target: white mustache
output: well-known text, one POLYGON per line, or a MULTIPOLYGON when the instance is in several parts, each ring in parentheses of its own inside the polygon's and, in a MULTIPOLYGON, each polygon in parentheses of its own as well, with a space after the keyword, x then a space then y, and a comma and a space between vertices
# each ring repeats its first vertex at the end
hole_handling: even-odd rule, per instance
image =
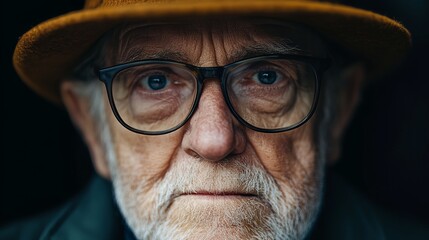
POLYGON ((266 172, 262 165, 251 160, 239 158, 235 158, 219 163, 213 163, 193 159, 172 164, 164 177, 156 186, 157 197, 156 202, 160 209, 166 209, 176 197, 188 194, 202 193, 223 195, 228 194, 236 194, 246 196, 254 196, 260 198, 261 201, 268 201, 281 197, 281 193, 274 178, 266 172))

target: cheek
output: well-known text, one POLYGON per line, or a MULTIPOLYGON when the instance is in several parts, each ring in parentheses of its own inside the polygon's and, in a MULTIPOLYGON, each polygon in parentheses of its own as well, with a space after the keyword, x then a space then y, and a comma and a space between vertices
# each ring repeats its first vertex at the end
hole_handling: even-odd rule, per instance
POLYGON ((116 155, 115 171, 129 180, 132 188, 137 188, 139 184, 143 181, 147 182, 151 187, 164 176, 169 167, 174 156, 181 142, 181 138, 182 131, 177 131, 173 133, 159 136, 150 136, 134 133, 122 126, 112 114, 109 120, 111 123, 112 140, 116 155))
POLYGON ((275 134, 262 134, 253 132, 248 135, 249 139, 259 158, 262 164, 266 169, 276 180, 281 185, 295 185, 298 187, 306 182, 316 180, 317 168, 316 148, 313 135, 313 129, 312 124, 307 124, 297 129, 285 133, 275 134))

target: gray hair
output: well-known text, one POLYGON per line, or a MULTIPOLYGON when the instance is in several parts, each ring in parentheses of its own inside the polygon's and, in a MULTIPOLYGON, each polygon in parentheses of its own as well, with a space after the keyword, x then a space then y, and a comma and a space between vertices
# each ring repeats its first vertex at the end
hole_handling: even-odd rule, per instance
POLYGON ((105 57, 102 55, 108 44, 107 43, 111 35, 106 35, 99 40, 83 59, 83 60, 74 70, 69 79, 73 81, 73 90, 76 95, 88 102, 88 110, 94 121, 97 126, 97 136, 103 146, 110 169, 115 166, 115 153, 112 144, 112 139, 107 118, 106 109, 109 107, 104 103, 103 90, 104 87, 102 82, 98 80, 98 77, 96 73, 95 68, 103 65, 105 57))

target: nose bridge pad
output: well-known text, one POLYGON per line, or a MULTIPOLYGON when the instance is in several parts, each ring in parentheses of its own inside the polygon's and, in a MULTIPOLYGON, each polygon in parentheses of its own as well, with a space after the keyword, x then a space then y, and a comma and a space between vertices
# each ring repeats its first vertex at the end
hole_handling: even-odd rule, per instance
POLYGON ((229 106, 226 94, 224 91, 223 87, 224 67, 220 66, 222 67, 200 67, 198 68, 199 74, 199 80, 201 84, 201 92, 199 97, 198 98, 198 106, 200 105, 200 101, 204 92, 205 87, 204 86, 204 81, 208 80, 209 79, 215 79, 219 80, 219 81, 221 96, 220 96, 222 99, 227 108, 228 113, 234 114, 233 113, 231 107, 229 106))
POLYGON ((201 86, 199 95, 197 101, 196 111, 202 108, 211 109, 214 107, 210 106, 203 106, 207 103, 203 103, 200 101, 208 98, 206 97, 213 97, 213 90, 216 92, 217 98, 222 102, 221 104, 225 107, 224 111, 221 113, 222 117, 231 114, 229 118, 230 123, 232 124, 234 117, 232 113, 224 92, 222 80, 224 73, 224 67, 198 67, 200 86, 201 86), (219 81, 219 85, 216 87, 212 84, 216 84, 216 81, 219 81), (212 89, 212 90, 207 92, 208 89, 212 89), (214 88, 220 87, 217 89, 213 89, 214 88), (211 81, 204 83, 209 80, 211 81), (209 94, 209 96, 205 95, 209 94))
POLYGON ((220 80, 222 79, 223 71, 223 67, 200 67, 199 70, 201 75, 201 79, 202 83, 205 79, 212 78, 216 78, 220 80))
MULTIPOLYGON (((223 88, 223 83, 224 67, 199 67, 198 69, 200 77, 199 79, 201 84, 201 95, 198 97, 202 98, 201 97, 205 88, 204 86, 204 82, 209 79, 218 79, 221 90, 221 94, 224 101, 226 105, 228 105, 225 94, 223 88)), ((229 110, 229 105, 228 108, 229 110)))

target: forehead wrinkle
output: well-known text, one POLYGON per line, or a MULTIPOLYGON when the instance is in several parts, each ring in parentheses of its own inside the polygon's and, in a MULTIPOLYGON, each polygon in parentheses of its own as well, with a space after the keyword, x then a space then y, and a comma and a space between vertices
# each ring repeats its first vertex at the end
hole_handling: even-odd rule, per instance
POLYGON ((286 25, 280 26, 271 22, 266 22, 250 21, 238 29, 232 25, 227 25, 226 31, 224 33, 224 41, 228 41, 233 44, 233 47, 227 50, 227 58, 229 63, 243 59, 257 56, 275 54, 294 54, 307 55, 311 56, 315 54, 311 51, 311 47, 305 42, 303 42, 292 40, 301 36, 300 38, 314 38, 314 36, 307 33, 307 31, 296 26, 292 26, 286 25))
POLYGON ((114 44, 116 56, 116 62, 121 63, 147 59, 166 59, 189 63, 190 59, 182 49, 193 49, 198 50, 194 47, 188 48, 184 45, 188 45, 192 46, 193 39, 197 37, 193 34, 197 32, 194 25, 185 25, 178 23, 174 24, 168 23, 157 23, 159 24, 127 25, 117 29, 115 33, 115 40, 114 44), (179 25, 173 29, 168 28, 168 34, 163 31, 155 31, 155 37, 150 27, 159 27, 179 25), (175 37, 175 44, 171 44, 171 43, 169 37, 175 37), (170 43, 169 45, 159 44, 165 42, 170 43), (154 37, 158 38, 155 42, 154 37), (150 43, 146 45, 145 43, 150 43))
MULTIPOLYGON (((121 62, 127 62, 146 59, 168 59, 198 65, 198 61, 194 59, 202 46, 193 43, 198 42, 198 37, 203 29, 208 29, 208 27, 203 27, 203 23, 198 24, 162 23, 156 24, 138 24, 124 26, 118 30, 117 38, 117 59, 121 62), (170 42, 169 37, 175 37, 175 44, 164 45, 164 42, 170 42), (160 27, 161 31, 151 31, 152 27, 160 27), (151 46, 147 47, 142 43, 149 42, 151 46), (156 36, 157 41, 153 41, 156 36), (168 33, 162 30, 168 30, 168 33)), ((229 63, 251 57, 272 54, 295 54, 314 55, 309 51, 305 51, 308 46, 301 49, 301 45, 286 36, 297 32, 304 33, 308 32, 294 26, 285 25, 281 26, 275 24, 257 23, 253 25, 246 23, 227 22, 222 24, 211 25, 212 34, 218 34, 222 40, 217 42, 219 47, 225 51, 224 61, 220 62, 229 63), (231 46, 227 50, 227 45, 231 46)), ((222 54, 217 49, 213 54, 222 54)))
MULTIPOLYGON (((253 38, 256 40, 260 40, 262 36, 262 43, 263 42, 268 45, 268 48, 275 50, 274 53, 297 54, 322 57, 326 55, 326 47, 318 34, 310 29, 297 24, 280 21, 273 19, 257 19, 255 20, 250 20, 249 23, 253 24, 253 28, 259 37, 253 38)), ((257 50, 262 46, 255 46, 253 50, 257 50)), ((256 41, 256 44, 260 43, 261 41, 256 41)))
POLYGON ((130 42, 132 39, 130 35, 135 32, 133 31, 140 28, 144 26, 126 25, 128 26, 122 27, 120 28, 115 31, 114 47, 116 47, 116 53, 115 51, 116 61, 119 62, 124 62, 136 60, 141 53, 141 50, 135 47, 136 46, 131 46, 130 42))

